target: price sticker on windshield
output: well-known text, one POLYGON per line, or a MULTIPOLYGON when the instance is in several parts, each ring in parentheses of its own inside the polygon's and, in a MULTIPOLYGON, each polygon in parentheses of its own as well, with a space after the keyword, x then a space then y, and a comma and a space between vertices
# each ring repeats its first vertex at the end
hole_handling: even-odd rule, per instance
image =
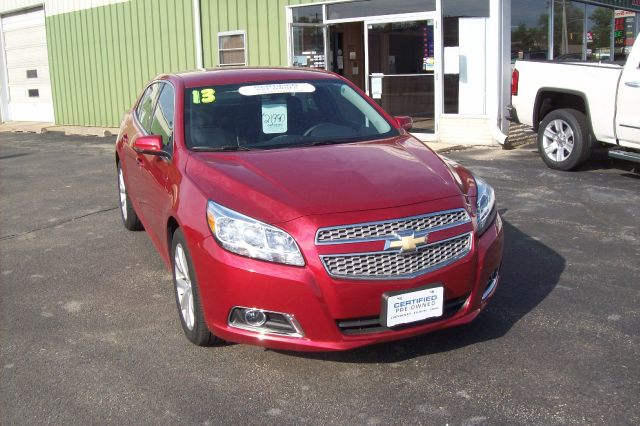
POLYGON ((279 134, 287 132, 287 107, 286 103, 279 103, 271 102, 262 104, 262 131, 266 134, 279 134))
POLYGON ((216 99, 215 94, 215 89, 211 88, 204 88, 202 89, 196 89, 192 90, 192 100, 193 104, 206 104, 215 102, 216 99))

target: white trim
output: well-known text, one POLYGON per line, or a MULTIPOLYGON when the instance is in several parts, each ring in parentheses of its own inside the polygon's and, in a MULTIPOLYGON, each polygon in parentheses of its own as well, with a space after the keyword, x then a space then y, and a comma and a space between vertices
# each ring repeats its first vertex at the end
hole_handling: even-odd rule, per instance
POLYGON ((1 16, 0 18, 0 78, 2 81, 2 85, 0 88, 0 122, 5 122, 10 121, 9 102, 9 87, 8 74, 6 62, 6 55, 4 43, 4 31, 1 16))
POLYGON ((226 31, 217 33, 218 67, 241 66, 246 66, 247 64, 248 56, 246 38, 246 30, 236 30, 232 31, 226 31), (238 48, 220 49, 220 37, 232 36, 235 35, 243 35, 243 48, 238 48), (221 64, 221 52, 234 51, 240 51, 241 49, 244 53, 244 63, 239 63, 221 64))
POLYGON ((437 13, 437 7, 436 10, 431 11, 397 14, 377 15, 361 17, 334 19, 332 20, 326 19, 324 23, 328 25, 333 24, 355 22, 364 22, 377 21, 374 23, 407 21, 416 20, 420 20, 423 15, 428 14, 433 14, 437 13))
POLYGON ((192 0, 193 13, 194 27, 195 47, 196 61, 196 69, 204 69, 203 60, 202 35, 201 9, 201 5, 200 0, 192 0))
POLYGON ((131 0, 92 0, 88 1, 86 0, 82 1, 74 0, 46 0, 46 15, 50 16, 80 11, 105 6, 128 2, 131 0))
POLYGON ((293 17, 292 16, 292 7, 285 7, 285 13, 286 17, 285 22, 286 27, 285 31, 287 46, 287 57, 286 66, 292 66, 293 49, 292 44, 292 36, 291 25, 293 17))
MULTIPOLYGON (((489 17, 487 21, 489 28, 487 35, 485 50, 487 58, 495 58, 495 61, 487 61, 485 65, 486 72, 485 85, 485 109, 486 113, 489 117, 489 128, 493 139, 500 144, 504 144, 508 136, 502 132, 508 129, 504 116, 506 112, 506 105, 509 101, 505 99, 507 89, 505 87, 508 80, 510 83, 510 73, 505 71, 505 53, 508 46, 505 46, 504 33, 503 0, 494 0, 490 2, 490 10, 489 17)), ((509 70, 510 68, 510 56, 509 58, 509 70)), ((508 30, 510 34, 510 25, 508 30)), ((508 48, 510 53, 510 45, 508 48)))

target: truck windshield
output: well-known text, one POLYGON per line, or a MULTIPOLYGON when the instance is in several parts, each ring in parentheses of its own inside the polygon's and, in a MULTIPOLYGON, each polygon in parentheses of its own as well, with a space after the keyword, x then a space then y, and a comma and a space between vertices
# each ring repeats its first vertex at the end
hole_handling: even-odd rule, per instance
POLYGON ((346 84, 338 80, 312 80, 304 81, 269 83, 251 83, 190 88, 185 90, 185 137, 188 148, 197 151, 218 151, 279 148, 334 143, 344 143, 370 140, 398 135, 398 131, 361 96, 346 84))

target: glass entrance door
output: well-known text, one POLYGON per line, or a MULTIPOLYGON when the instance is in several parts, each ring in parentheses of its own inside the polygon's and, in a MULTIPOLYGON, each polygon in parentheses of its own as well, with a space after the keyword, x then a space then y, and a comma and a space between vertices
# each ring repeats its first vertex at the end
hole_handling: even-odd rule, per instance
POLYGON ((439 45, 436 40, 435 21, 434 14, 423 14, 403 19, 369 20, 365 22, 366 61, 367 93, 388 112, 393 115, 407 115, 413 118, 414 123, 412 132, 435 134, 436 98, 438 87, 436 83, 437 68, 439 56, 439 45))

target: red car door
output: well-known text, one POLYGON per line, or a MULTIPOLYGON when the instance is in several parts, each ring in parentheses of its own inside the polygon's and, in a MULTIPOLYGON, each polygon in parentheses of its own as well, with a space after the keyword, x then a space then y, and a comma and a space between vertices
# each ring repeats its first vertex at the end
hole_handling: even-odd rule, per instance
POLYGON ((147 202, 142 186, 142 160, 141 155, 132 148, 135 141, 139 136, 147 134, 145 129, 149 129, 151 122, 153 111, 161 88, 158 83, 154 83, 148 86, 138 103, 126 121, 126 124, 121 133, 121 139, 123 143, 123 154, 121 159, 129 196, 134 205, 139 216, 146 224, 146 218, 143 213, 143 206, 147 202))
POLYGON ((163 143, 163 148, 165 155, 157 155, 137 153, 136 160, 139 172, 137 185, 137 189, 142 193, 139 213, 143 219, 144 226, 156 243, 165 248, 166 221, 167 215, 171 208, 174 199, 172 178, 176 176, 174 165, 172 161, 173 147, 173 133, 175 102, 175 91, 173 86, 167 82, 154 83, 159 86, 157 101, 154 106, 146 133, 150 135, 161 135, 163 143))

